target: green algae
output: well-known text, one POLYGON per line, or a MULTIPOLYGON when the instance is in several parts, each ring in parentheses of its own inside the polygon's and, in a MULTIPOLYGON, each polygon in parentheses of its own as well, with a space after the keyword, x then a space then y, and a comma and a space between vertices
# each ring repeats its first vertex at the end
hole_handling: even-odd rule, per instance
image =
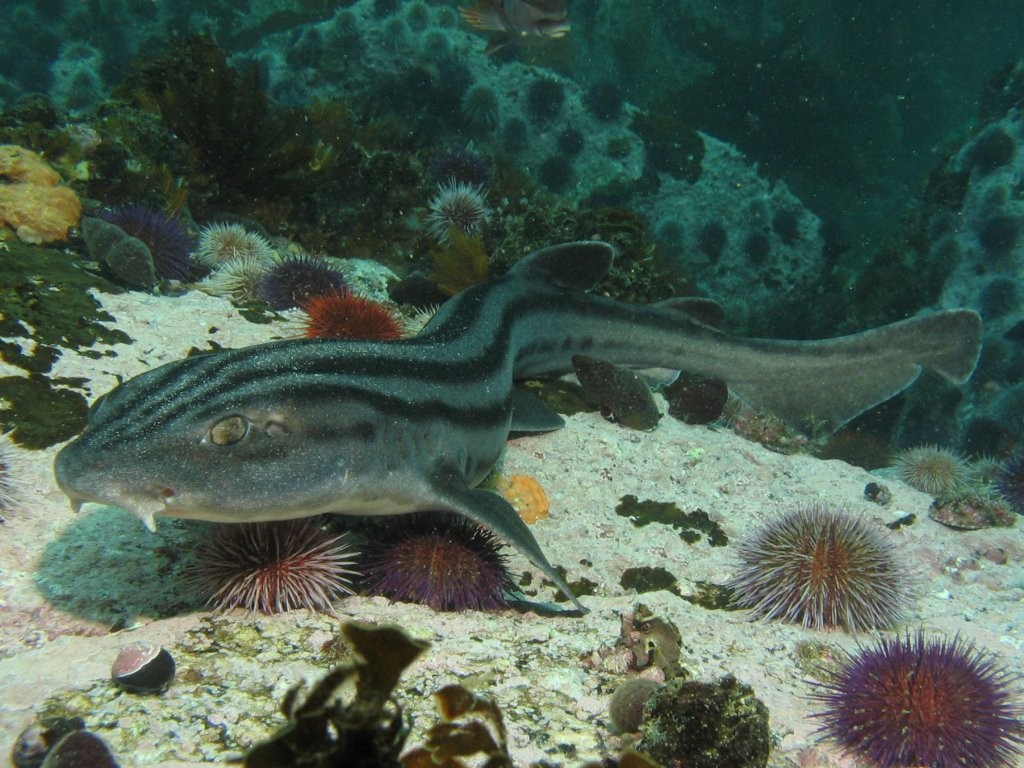
POLYGON ((66 347, 94 357, 113 353, 90 349, 97 341, 106 344, 131 343, 132 339, 122 331, 104 326, 116 321, 90 293, 91 288, 117 293, 121 290, 101 277, 82 269, 68 253, 11 241, 0 258, 0 359, 29 373, 27 377, 11 376, 0 378, 0 397, 8 403, 0 412, 0 428, 14 431, 13 440, 27 449, 41 449, 70 438, 84 427, 87 404, 84 396, 75 390, 83 390, 87 380, 67 378, 51 379, 47 375, 66 347))
POLYGON ((46 373, 59 355, 56 346, 78 350, 100 342, 106 344, 131 343, 132 339, 122 331, 102 325, 116 321, 88 291, 95 288, 110 293, 122 293, 121 289, 103 278, 84 269, 67 252, 27 245, 12 241, 7 243, 8 250, 0 254, 0 335, 8 341, 0 350, 0 354, 7 363, 38 373, 46 373), (36 346, 31 352, 16 352, 10 338, 32 339, 36 346))
POLYGON ((681 538, 689 544, 697 543, 702 534, 706 535, 708 542, 711 546, 727 546, 728 538, 724 531, 716 522, 712 521, 705 511, 697 509, 692 512, 683 512, 674 503, 649 500, 640 501, 635 495, 625 495, 616 507, 616 514, 627 518, 637 527, 643 527, 652 523, 667 524, 677 529, 681 538))
POLYGON ((620 579, 620 585, 625 589, 630 589, 640 593, 664 590, 680 595, 677 578, 666 569, 659 567, 634 567, 625 569, 620 579))
POLYGON ((71 438, 85 427, 88 408, 88 403, 83 395, 60 384, 72 383, 76 386, 82 386, 86 380, 65 378, 51 380, 40 374, 31 374, 27 377, 15 376, 0 377, 0 398, 8 404, 0 409, 0 423, 4 430, 13 430, 12 440, 23 447, 38 450, 71 438))
POLYGON ((665 765, 684 765, 688 768, 762 768, 766 765, 771 746, 768 708, 755 696, 752 688, 728 675, 715 682, 686 681, 672 681, 655 691, 645 705, 639 750, 665 765))
POLYGON ((695 581, 695 589, 691 594, 681 595, 686 601, 709 610, 737 610, 741 609, 735 604, 734 595, 734 590, 728 586, 720 585, 704 581, 695 581))

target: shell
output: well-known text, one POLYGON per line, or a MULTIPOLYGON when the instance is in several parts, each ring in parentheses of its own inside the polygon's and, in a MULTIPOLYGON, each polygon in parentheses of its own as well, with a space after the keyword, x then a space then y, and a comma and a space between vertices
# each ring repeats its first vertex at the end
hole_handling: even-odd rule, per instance
POLYGON ((951 528, 962 530, 975 530, 996 527, 1012 527, 1016 522, 1017 515, 1011 511, 1007 504, 998 499, 975 496, 967 496, 950 499, 936 499, 929 508, 929 518, 951 528))
POLYGON ((111 674, 113 681, 126 690, 139 693, 161 692, 169 686, 175 675, 175 663, 170 653, 162 647, 146 641, 140 641, 121 647, 112 667, 111 674))

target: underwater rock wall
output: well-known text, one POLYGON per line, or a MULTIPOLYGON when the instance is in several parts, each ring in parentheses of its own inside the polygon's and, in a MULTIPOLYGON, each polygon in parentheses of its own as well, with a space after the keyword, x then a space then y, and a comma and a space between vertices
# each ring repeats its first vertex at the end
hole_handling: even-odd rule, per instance
POLYGON ((1019 94, 1009 110, 990 116, 950 157, 932 184, 945 192, 933 209, 929 221, 931 240, 928 258, 949 270, 941 295, 941 307, 970 306, 981 312, 985 325, 984 348, 978 370, 972 380, 970 417, 963 429, 962 448, 976 454, 1000 454, 1020 445, 1024 437, 1024 330, 1024 187, 1024 101, 1019 92, 1024 79, 1024 65, 1018 63, 1003 81, 1006 86, 1016 85, 1019 94))
POLYGON ((643 196, 638 206, 646 218, 656 241, 697 284, 701 294, 720 302, 725 309, 729 329, 764 328, 766 323, 784 321, 788 306, 795 296, 806 296, 825 279, 824 243, 820 231, 820 221, 782 182, 765 179, 734 146, 700 132, 703 151, 700 173, 690 181, 662 173, 660 187, 655 193, 643 196))

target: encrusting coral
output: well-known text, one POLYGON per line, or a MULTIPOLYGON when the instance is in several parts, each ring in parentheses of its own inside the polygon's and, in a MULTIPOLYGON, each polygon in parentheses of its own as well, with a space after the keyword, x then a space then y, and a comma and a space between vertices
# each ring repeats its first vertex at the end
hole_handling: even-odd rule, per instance
POLYGON ((61 177, 35 152, 16 145, 9 144, 0 146, 0 225, 9 225, 21 240, 28 243, 39 244, 66 239, 70 228, 78 223, 82 210, 82 205, 74 190, 60 185, 61 177))

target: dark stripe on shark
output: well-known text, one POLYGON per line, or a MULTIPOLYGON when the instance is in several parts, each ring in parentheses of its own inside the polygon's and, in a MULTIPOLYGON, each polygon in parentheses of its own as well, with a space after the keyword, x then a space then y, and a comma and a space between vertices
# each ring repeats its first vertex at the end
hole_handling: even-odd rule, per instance
MULTIPOLYGON (((133 391, 122 412, 131 424, 122 424, 116 417, 116 403, 108 403, 107 429, 123 431, 122 438, 168 423, 178 411, 197 401, 214 401, 257 380, 269 395, 273 378, 301 373, 326 377, 321 386, 331 388, 341 367, 345 376, 360 377, 369 388, 386 379, 407 379, 419 389, 435 384, 463 388, 479 386, 473 397, 489 386, 491 378, 504 378, 502 367, 508 356, 509 330, 515 320, 527 315, 594 316, 593 303, 598 297, 568 293, 560 306, 551 309, 551 296, 522 296, 511 302, 494 291, 480 293, 476 300, 459 307, 459 332, 426 336, 389 344, 388 358, 381 358, 381 344, 338 340, 292 340, 191 358, 145 374, 145 389, 133 391), (501 309, 497 328, 480 326, 482 314, 498 315, 497 309, 501 309)), ((520 357, 544 359, 560 352, 600 350, 611 352, 633 346, 632 338, 620 342, 610 339, 597 345, 590 336, 575 340, 569 332, 563 340, 529 345, 520 350, 520 357)), ((643 322, 646 326, 677 333, 681 324, 680 318, 609 301, 601 304, 601 320, 626 323, 643 322)), ((143 383, 136 378, 133 387, 143 383)))
MULTIPOLYGON (((439 419, 463 429, 488 431, 500 428, 508 421, 510 410, 508 391, 501 399, 486 404, 476 400, 472 405, 455 403, 443 399, 415 397, 412 392, 395 395, 388 395, 364 386, 330 384, 318 380, 293 382, 277 390, 264 384, 259 391, 259 397, 277 401, 288 400, 298 403, 300 412, 303 407, 319 409, 338 401, 368 406, 382 413, 402 413, 403 420, 424 422, 439 419)), ((161 428, 172 422, 180 411, 165 409, 143 423, 133 421, 129 429, 109 427, 103 430, 103 435, 111 435, 118 441, 128 441, 144 435, 147 431, 161 428)), ((200 411, 192 413, 191 418, 212 420, 245 411, 239 398, 226 396, 210 402, 200 411)), ((332 429, 321 422, 311 422, 311 429, 322 435, 332 434, 332 429)), ((336 434, 347 433, 347 428, 341 427, 336 434)), ((103 442, 102 435, 96 434, 92 438, 103 442)), ((361 422, 350 422, 355 426, 361 422)))

